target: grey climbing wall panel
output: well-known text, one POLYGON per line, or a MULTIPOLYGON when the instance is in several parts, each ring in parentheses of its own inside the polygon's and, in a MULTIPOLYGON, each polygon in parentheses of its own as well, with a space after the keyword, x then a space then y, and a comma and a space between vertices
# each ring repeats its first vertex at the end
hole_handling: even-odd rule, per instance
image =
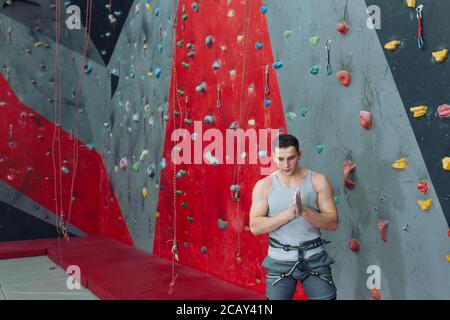
POLYGON ((385 56, 375 31, 367 28, 367 8, 364 1, 341 0, 322 2, 308 0, 300 2, 265 0, 268 10, 266 15, 275 59, 284 61, 285 66, 277 72, 285 113, 294 112, 299 116, 293 121, 287 120, 288 131, 300 138, 303 155, 301 164, 328 176, 334 187, 335 194, 339 200, 338 207, 341 223, 337 233, 326 233, 325 238, 333 240, 328 249, 336 261, 332 271, 338 288, 338 299, 370 299, 370 292, 366 285, 369 275, 366 271, 369 265, 379 266, 381 271, 381 291, 384 299, 448 299, 450 295, 450 275, 445 257, 449 244, 446 221, 430 179, 427 169, 385 56), (427 180, 430 186, 429 197, 433 199, 433 204, 429 212, 422 212, 416 202, 421 196, 416 187, 418 180, 427 180), (349 158, 358 166, 355 172, 356 187, 353 191, 344 188, 342 168, 344 161, 349 158), (375 125, 368 132, 359 126, 359 114, 361 110, 372 111, 375 125), (352 72, 354 82, 346 89, 336 79, 335 74, 339 69, 352 72), (325 43, 331 39, 331 63, 334 74, 328 76, 325 71, 326 61, 325 43), (383 242, 377 230, 377 221, 388 218, 387 243, 383 242), (396 171, 391 167, 392 163, 406 155, 409 159, 409 165, 406 171, 396 171), (336 31, 336 23, 346 21, 351 27, 346 37, 336 31), (357 253, 350 251, 347 244, 350 239, 358 239, 362 249, 357 253), (309 38, 317 35, 321 39, 317 46, 311 45, 309 38), (310 68, 315 65, 322 66, 317 75, 310 74, 310 68), (319 155, 316 151, 316 145, 323 145, 324 149, 319 155), (282 36, 287 29, 293 32, 288 38, 282 36))

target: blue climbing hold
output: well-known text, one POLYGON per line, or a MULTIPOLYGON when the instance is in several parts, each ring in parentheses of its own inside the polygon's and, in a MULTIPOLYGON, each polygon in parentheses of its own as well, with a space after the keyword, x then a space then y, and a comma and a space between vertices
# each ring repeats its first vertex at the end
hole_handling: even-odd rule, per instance
POLYGON ((157 8, 155 10, 155 16, 159 16, 160 10, 161 9, 157 8))
POLYGON ((281 68, 283 66, 283 62, 277 60, 273 63, 273 67, 276 69, 277 69, 281 68))
POLYGON ((158 44, 158 50, 161 54, 163 50, 163 45, 162 44, 158 44))
POLYGON ((259 50, 260 48, 261 50, 263 46, 261 42, 256 42, 255 44, 255 48, 259 50))
POLYGON ((155 71, 155 75, 157 79, 159 79, 161 74, 161 69, 159 68, 158 67, 155 71))
POLYGON ((271 100, 267 99, 264 100, 264 105, 265 107, 269 107, 271 104, 271 100))
POLYGON ((85 66, 84 64, 83 71, 87 74, 89 74, 92 70, 92 66, 90 64, 86 64, 85 66))
POLYGON ((262 6, 260 9, 260 11, 262 14, 266 14, 268 9, 267 8, 266 6, 262 6))

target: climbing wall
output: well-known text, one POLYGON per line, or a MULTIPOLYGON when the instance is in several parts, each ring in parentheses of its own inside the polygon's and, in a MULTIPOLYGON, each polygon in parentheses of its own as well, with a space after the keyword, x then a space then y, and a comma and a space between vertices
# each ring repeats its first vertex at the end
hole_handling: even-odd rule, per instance
POLYGON ((274 57, 284 62, 285 66, 277 72, 289 132, 299 137, 303 154, 302 164, 328 176, 333 186, 341 223, 337 233, 325 233, 325 238, 331 240, 329 251, 336 261, 333 271, 337 286, 339 299, 371 299, 371 292, 365 284, 368 277, 367 268, 372 265, 379 266, 381 273, 381 287, 379 291, 382 299, 415 299, 448 298, 450 294, 448 260, 449 246, 448 225, 449 173, 443 167, 442 159, 450 152, 448 119, 440 118, 437 113, 437 107, 450 101, 446 83, 449 73, 448 61, 437 63, 431 54, 450 45, 443 12, 449 7, 445 1, 424 1, 423 22, 428 45, 422 50, 418 49, 417 40, 418 24, 414 8, 408 8, 406 1, 387 2, 383 1, 337 1, 322 4, 315 1, 289 2, 265 1, 268 8, 267 17, 274 57), (381 9, 381 30, 377 31, 367 28, 367 5, 379 4, 381 9), (422 117, 414 118, 410 108, 427 104, 429 112, 422 117), (344 164, 346 160, 351 160, 356 167, 344 184, 344 164), (401 44, 396 51, 388 51, 382 47, 392 40, 400 40, 401 44), (432 206, 426 211, 421 210, 417 201, 432 199, 432 206), (346 88, 341 82, 349 79, 339 71, 348 71, 352 77, 352 83, 346 88), (326 44, 329 39, 331 74, 327 74, 327 53, 326 44), (418 183, 426 181, 429 190, 423 195, 417 188, 418 183), (385 226, 388 221, 385 238, 378 232, 378 223, 385 226), (393 168, 395 161, 407 158, 404 170, 401 162, 393 168), (360 124, 360 111, 366 111, 362 116, 364 128, 360 124), (356 247, 354 239, 359 243, 359 251, 355 252, 356 247), (368 111, 372 117, 372 127, 369 120, 368 111))

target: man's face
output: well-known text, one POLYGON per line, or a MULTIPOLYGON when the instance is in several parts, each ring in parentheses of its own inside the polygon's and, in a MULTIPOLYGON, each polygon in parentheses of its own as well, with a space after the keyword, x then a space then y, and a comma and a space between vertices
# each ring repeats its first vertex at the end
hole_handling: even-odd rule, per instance
POLYGON ((301 152, 297 153, 296 148, 292 146, 287 148, 275 148, 274 156, 274 160, 278 166, 279 169, 282 174, 289 176, 293 175, 298 167, 298 162, 301 158, 301 152))

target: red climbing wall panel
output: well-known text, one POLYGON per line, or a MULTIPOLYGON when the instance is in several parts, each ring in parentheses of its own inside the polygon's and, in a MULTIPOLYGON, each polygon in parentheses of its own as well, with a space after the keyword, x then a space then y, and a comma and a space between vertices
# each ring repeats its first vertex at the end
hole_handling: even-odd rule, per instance
MULTIPOLYGON (((178 9, 178 22, 176 32, 175 60, 176 69, 172 71, 172 80, 165 140, 164 156, 167 166, 162 172, 154 248, 154 254, 170 259, 175 227, 180 263, 209 273, 260 293, 265 293, 265 272, 261 265, 267 251, 266 236, 253 237, 248 228, 252 189, 256 182, 263 177, 258 164, 235 165, 231 164, 180 164, 175 167, 171 159, 171 152, 176 143, 171 141, 171 135, 174 129, 181 128, 194 132, 194 121, 202 121, 203 132, 210 128, 219 129, 225 138, 225 132, 235 120, 243 130, 267 128, 286 130, 284 115, 276 75, 265 16, 259 11, 263 1, 248 1, 215 1, 201 2, 199 12, 194 12, 191 1, 180 1, 178 9), (267 64, 271 105, 265 107, 265 68, 267 64), (233 201, 230 186, 239 183, 241 198, 240 202, 233 201), (173 176, 181 169, 187 174, 176 179, 176 189, 182 193, 176 196, 175 209, 173 176), (208 125, 203 120, 206 115, 214 116, 214 124, 208 125), (217 87, 220 83, 221 108, 217 107, 217 87), (227 221, 227 229, 218 228, 218 219, 227 221), (206 82, 206 91, 197 92, 195 87, 206 82), (184 123, 187 110, 192 121, 191 125, 184 123), (192 49, 188 43, 194 44, 195 52, 193 57, 187 56, 192 49), (205 41, 208 36, 212 36, 212 45, 208 47, 205 41), (220 68, 213 70, 213 63, 220 62, 220 68), (254 119, 255 125, 248 124, 249 119, 254 119), (263 46, 259 49, 254 45, 258 42, 263 46), (186 109, 186 97, 188 97, 188 109, 186 109), (185 92, 182 96, 177 90, 185 92), (180 114, 174 117, 174 111, 180 114)), ((300 289, 296 298, 305 298, 300 289)), ((204 148, 211 142, 202 142, 204 148)), ((196 143, 202 138, 197 135, 196 143)), ((192 150, 192 154, 202 151, 192 150)))
MULTIPOLYGON (((52 156, 52 142, 55 125, 20 102, 9 85, 0 73, 0 106, 1 110, 0 127, 0 179, 21 193, 52 212, 55 212, 54 171, 52 156)), ((70 223, 82 231, 90 235, 102 235, 119 240, 127 244, 133 244, 113 193, 100 156, 95 152, 86 147, 82 142, 78 141, 79 145, 79 163, 74 186, 72 209, 70 219, 70 223)), ((73 169, 73 140, 67 132, 61 129, 61 154, 64 167, 68 169, 67 173, 62 174, 62 202, 64 213, 68 211, 73 169)))

